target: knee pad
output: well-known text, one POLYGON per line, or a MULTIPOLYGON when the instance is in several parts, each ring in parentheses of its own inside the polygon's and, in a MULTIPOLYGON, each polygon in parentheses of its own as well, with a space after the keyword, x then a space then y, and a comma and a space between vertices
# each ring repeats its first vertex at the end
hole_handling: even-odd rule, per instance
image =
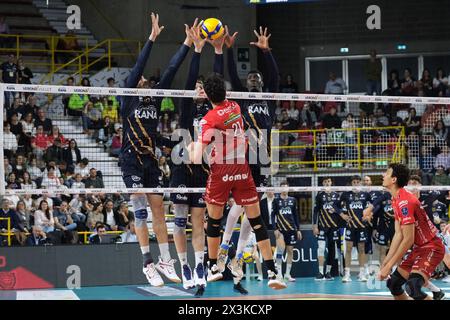
POLYGON ((267 229, 262 219, 261 215, 257 216, 259 217, 252 218, 248 218, 250 224, 255 234, 256 241, 258 242, 266 240, 269 238, 268 235, 267 229))
POLYGON ((320 257, 324 257, 325 253, 325 248, 326 244, 325 241, 318 241, 318 256, 320 257))
POLYGON ((189 208, 189 206, 187 205, 176 204, 174 207, 175 218, 174 219, 174 234, 184 234, 186 227, 189 208))
POLYGON ((398 296, 403 294, 404 293, 403 286, 406 282, 406 278, 405 280, 400 273, 396 270, 387 281, 387 286, 393 296, 398 296))
POLYGON ((221 223, 221 219, 215 219, 211 217, 208 217, 206 234, 209 237, 215 238, 220 237, 221 223))
POLYGON ((426 293, 422 291, 422 288, 425 283, 425 280, 422 275, 421 275, 417 273, 411 273, 408 280, 406 282, 406 291, 409 296, 415 300, 423 300, 427 297, 426 293))
POLYGON ((133 208, 135 216, 135 226, 139 228, 145 225, 147 220, 148 215, 147 206, 147 200, 145 196, 146 195, 133 195, 131 199, 131 201, 133 208))

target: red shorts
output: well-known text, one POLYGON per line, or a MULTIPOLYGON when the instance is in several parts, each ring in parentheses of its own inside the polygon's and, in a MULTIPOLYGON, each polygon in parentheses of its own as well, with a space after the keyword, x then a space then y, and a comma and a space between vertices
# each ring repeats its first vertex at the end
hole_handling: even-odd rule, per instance
POLYGON ((250 205, 259 202, 259 200, 255 184, 248 164, 213 164, 211 167, 210 175, 208 179, 204 198, 207 203, 220 206, 224 206, 230 196, 230 192, 238 205, 250 205))
POLYGON ((426 244, 422 246, 418 247, 414 247, 412 251, 402 262, 399 267, 409 273, 412 271, 420 271, 426 275, 430 278, 436 268, 443 259, 445 254, 445 249, 444 245, 442 241, 439 237, 435 237, 435 238, 426 244))

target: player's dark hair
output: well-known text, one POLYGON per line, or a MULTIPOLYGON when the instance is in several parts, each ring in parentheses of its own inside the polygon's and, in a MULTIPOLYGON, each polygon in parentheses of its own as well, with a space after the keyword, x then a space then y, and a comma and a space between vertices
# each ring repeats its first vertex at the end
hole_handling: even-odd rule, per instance
POLYGON ((322 182, 329 179, 330 180, 333 182, 333 178, 330 176, 326 176, 322 178, 322 182))
POLYGON ((204 89, 205 92, 209 100, 213 103, 220 103, 225 100, 226 96, 226 87, 225 82, 223 78, 220 74, 216 73, 213 73, 208 76, 203 85, 204 89))
POLYGON ((289 186, 289 184, 287 180, 285 180, 281 182, 280 185, 280 186, 284 185, 289 186))
POLYGON ((351 181, 357 180, 360 181, 362 180, 360 176, 358 175, 354 175, 353 177, 352 175, 351 181))
POLYGON ((411 180, 419 182, 421 184, 422 184, 422 180, 420 176, 418 175, 411 175, 409 179, 409 181, 411 180))
POLYGON ((397 184, 399 188, 406 186, 409 180, 410 176, 410 171, 405 165, 398 163, 392 163, 388 165, 390 166, 388 167, 392 169, 392 177, 396 177, 397 179, 396 185, 397 184))
POLYGON ((252 74, 259 74, 262 80, 263 78, 263 74, 258 70, 254 69, 254 70, 249 71, 247 75, 248 76, 252 74))

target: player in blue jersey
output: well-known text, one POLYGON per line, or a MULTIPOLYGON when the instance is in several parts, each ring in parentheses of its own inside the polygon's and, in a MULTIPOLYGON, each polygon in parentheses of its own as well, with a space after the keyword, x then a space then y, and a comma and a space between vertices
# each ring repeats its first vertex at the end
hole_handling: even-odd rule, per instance
MULTIPOLYGON (((123 179, 127 188, 156 188, 162 186, 162 174, 159 168, 155 150, 156 146, 162 146, 168 143, 157 131, 160 109, 162 98, 130 96, 123 96, 120 112, 123 122, 123 142, 121 152, 121 167, 123 179)), ((143 271, 149 283, 154 286, 162 286, 164 283, 158 271, 165 275, 170 281, 181 282, 174 269, 174 260, 170 257, 167 228, 165 221, 163 198, 163 194, 149 194, 137 193, 130 196, 135 215, 136 232, 143 257, 143 271), (152 223, 158 242, 161 256, 155 266, 149 248, 149 233, 147 225, 148 212, 146 208, 149 203, 152 213, 152 223)), ((126 81, 126 88, 149 88, 149 81, 143 77, 144 69, 155 41, 165 26, 159 26, 159 16, 151 13, 152 31, 126 81)), ((171 59, 156 88, 163 89, 169 89, 178 69, 186 56, 192 44, 187 34, 188 28, 186 28, 186 39, 177 52, 171 59)))
POLYGON ((330 273, 333 259, 340 253, 340 235, 339 228, 341 221, 341 217, 339 216, 341 203, 341 196, 339 193, 327 190, 327 188, 332 186, 332 177, 325 177, 322 181, 325 191, 319 192, 316 196, 312 222, 313 224, 313 234, 318 238, 318 251, 317 251, 319 266, 319 271, 315 279, 316 280, 334 280, 330 273))
MULTIPOLYGON (((285 278, 285 280, 291 282, 296 280, 292 277, 290 273, 292 265, 293 255, 293 249, 298 240, 302 240, 298 215, 298 210, 297 201, 294 197, 290 197, 287 191, 279 193, 281 194, 273 201, 272 208, 272 220, 275 225, 275 234, 277 246, 276 253, 276 260, 277 268, 281 273, 282 267, 282 258, 286 250, 287 256, 285 278)), ((288 181, 285 181, 280 184, 280 187, 289 187, 288 181)))
MULTIPOLYGON (((206 279, 204 267, 204 232, 203 223, 206 207, 202 193, 176 193, 171 195, 171 200, 174 205, 175 220, 174 233, 174 240, 182 270, 183 287, 187 289, 197 287, 199 296, 206 285, 206 279), (193 273, 188 263, 187 255, 186 226, 189 213, 191 217, 192 231, 192 243, 195 254, 195 267, 193 273)), ((183 136, 182 145, 178 155, 181 161, 185 155, 185 151, 191 141, 195 141, 201 135, 200 128, 200 123, 202 119, 212 108, 211 104, 204 98, 188 99, 184 98, 180 110, 180 127, 188 137, 183 136)), ((206 185, 209 173, 209 166, 205 163, 197 165, 182 162, 173 166, 171 180, 171 187, 202 187, 206 185)), ((189 29, 189 35, 194 44, 195 51, 192 57, 185 87, 186 90, 196 90, 200 95, 204 87, 202 81, 198 79, 201 53, 207 40, 201 38, 199 26, 196 19, 193 27, 189 29)), ((211 42, 215 50, 214 73, 223 74, 223 54, 222 50, 223 38, 211 42)))
POLYGON ((366 261, 365 244, 369 235, 367 231, 368 220, 363 215, 363 210, 367 208, 370 203, 370 197, 369 193, 358 190, 361 185, 361 177, 357 176, 353 176, 351 180, 351 185, 356 188, 352 191, 342 193, 341 199, 342 209, 341 216, 347 223, 345 235, 346 244, 344 276, 342 280, 344 282, 348 282, 352 281, 350 276, 351 256, 352 250, 354 246, 357 246, 358 252, 358 257, 360 269, 358 280, 364 282, 368 280, 365 268, 366 261))

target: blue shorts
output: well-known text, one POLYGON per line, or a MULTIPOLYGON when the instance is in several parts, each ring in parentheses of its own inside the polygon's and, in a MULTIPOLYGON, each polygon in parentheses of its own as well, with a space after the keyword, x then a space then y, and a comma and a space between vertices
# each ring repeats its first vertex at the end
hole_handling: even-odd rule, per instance
POLYGON ((391 241, 392 241, 395 231, 395 229, 394 224, 392 224, 388 227, 384 225, 379 225, 376 230, 377 230, 377 235, 373 238, 374 242, 381 246, 389 246, 391 241))
MULTIPOLYGON (((205 174, 203 175, 199 172, 193 172, 193 175, 188 171, 188 167, 183 166, 173 168, 172 175, 170 185, 173 188, 198 187, 205 187, 206 185, 207 176, 205 174), (204 184, 201 182, 204 181, 204 184)), ((177 204, 188 205, 189 207, 206 208, 206 203, 203 197, 203 193, 171 193, 170 198, 173 204, 177 204)))
POLYGON ((338 228, 319 228, 319 234, 317 237, 318 241, 336 241, 340 240, 340 233, 338 228))
POLYGON ((270 177, 262 174, 260 170, 264 170, 262 166, 257 164, 251 164, 253 165, 249 165, 251 170, 252 176, 256 187, 261 187, 268 186, 270 177))
POLYGON ((345 240, 348 241, 352 242, 356 245, 357 243, 366 242, 368 238, 368 234, 367 229, 363 228, 357 228, 359 229, 351 228, 347 228, 346 231, 345 236, 345 240))
POLYGON ((281 231, 280 229, 281 234, 282 234, 284 239, 285 245, 290 246, 294 246, 297 242, 298 238, 297 237, 297 231, 281 231))
POLYGON ((136 163, 137 159, 132 154, 123 156, 121 168, 122 172, 122 177, 125 184, 127 188, 163 188, 163 173, 159 168, 157 163, 154 159, 143 158, 144 164, 140 164, 136 163))

